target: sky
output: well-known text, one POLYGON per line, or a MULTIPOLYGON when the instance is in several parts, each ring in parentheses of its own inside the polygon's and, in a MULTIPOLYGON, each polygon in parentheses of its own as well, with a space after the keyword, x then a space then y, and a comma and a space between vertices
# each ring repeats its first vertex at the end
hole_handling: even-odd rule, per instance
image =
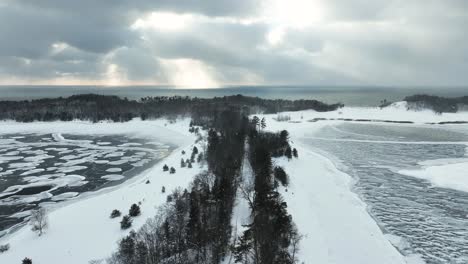
POLYGON ((462 0, 234 0, 0 0, 0 84, 87 85, 173 85, 178 87, 209 88, 227 85, 358 85, 405 86, 466 86, 468 82, 468 1, 462 0))

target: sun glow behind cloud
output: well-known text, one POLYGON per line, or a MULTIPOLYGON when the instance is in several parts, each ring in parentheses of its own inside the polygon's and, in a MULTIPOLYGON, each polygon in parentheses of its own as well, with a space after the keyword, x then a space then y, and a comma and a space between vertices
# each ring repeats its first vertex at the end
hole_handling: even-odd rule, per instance
POLYGON ((192 59, 182 59, 160 59, 160 63, 168 74, 169 79, 170 83, 178 88, 215 88, 220 87, 217 81, 213 78, 212 69, 200 61, 192 59))

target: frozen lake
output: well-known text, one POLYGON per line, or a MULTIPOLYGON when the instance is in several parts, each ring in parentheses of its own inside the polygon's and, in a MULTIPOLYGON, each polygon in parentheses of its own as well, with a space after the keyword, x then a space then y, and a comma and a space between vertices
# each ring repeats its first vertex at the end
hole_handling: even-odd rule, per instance
POLYGON ((130 137, 123 135, 96 135, 90 136, 66 134, 0 134, 0 237, 3 231, 21 222, 29 215, 30 210, 43 203, 55 203, 79 197, 81 193, 99 190, 99 189, 121 183, 155 163, 169 154, 172 147, 158 142, 150 142, 141 138, 130 137))
POLYGON ((420 167, 419 163, 436 160, 440 162, 466 162, 468 134, 462 129, 453 130, 430 127, 421 127, 398 125, 391 126, 348 123, 350 124, 330 125, 325 127, 317 134, 307 136, 302 139, 305 143, 334 160, 339 168, 357 179, 355 190, 367 204, 370 213, 395 245, 406 255, 419 254, 428 264, 451 263, 468 263, 468 193, 454 190, 436 187, 426 180, 403 175, 397 172, 403 169, 414 169, 420 167))

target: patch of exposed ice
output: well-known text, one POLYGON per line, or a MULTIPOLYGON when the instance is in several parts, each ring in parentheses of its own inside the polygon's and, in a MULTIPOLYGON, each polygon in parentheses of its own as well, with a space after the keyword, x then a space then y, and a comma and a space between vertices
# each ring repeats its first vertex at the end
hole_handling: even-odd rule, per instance
POLYGON ((107 175, 100 177, 109 181, 116 181, 121 180, 125 178, 123 175, 113 174, 109 174, 111 175, 107 175))
POLYGON ((111 153, 104 156, 104 158, 116 157, 120 157, 124 156, 125 153, 123 152, 117 151, 112 153, 111 153))
POLYGON ((83 170, 87 168, 86 166, 73 166, 69 167, 65 167, 59 168, 56 170, 64 173, 68 173, 76 171, 83 170))
POLYGON ((70 199, 75 197, 78 196, 79 193, 77 192, 66 192, 52 197, 51 200, 54 201, 58 201, 70 199))
POLYGON ((126 143, 118 145, 120 147, 125 147, 136 146, 140 146, 143 144, 139 143, 126 143))
POLYGON ((22 173, 19 175, 23 176, 27 175, 34 174, 41 172, 45 171, 44 170, 43 168, 38 168, 36 169, 30 170, 22 173))
POLYGON ((123 170, 120 168, 110 168, 105 171, 107 172, 120 172, 123 170))

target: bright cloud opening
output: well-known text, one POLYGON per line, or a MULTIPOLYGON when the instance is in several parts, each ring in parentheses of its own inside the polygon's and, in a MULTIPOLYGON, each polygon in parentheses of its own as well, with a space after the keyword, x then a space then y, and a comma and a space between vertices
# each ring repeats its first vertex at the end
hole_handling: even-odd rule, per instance
POLYGON ((168 76, 169 82, 173 85, 180 88, 213 88, 220 87, 218 83, 214 78, 212 74, 213 70, 202 62, 197 60, 182 58, 184 59, 161 59, 160 62, 168 76))

